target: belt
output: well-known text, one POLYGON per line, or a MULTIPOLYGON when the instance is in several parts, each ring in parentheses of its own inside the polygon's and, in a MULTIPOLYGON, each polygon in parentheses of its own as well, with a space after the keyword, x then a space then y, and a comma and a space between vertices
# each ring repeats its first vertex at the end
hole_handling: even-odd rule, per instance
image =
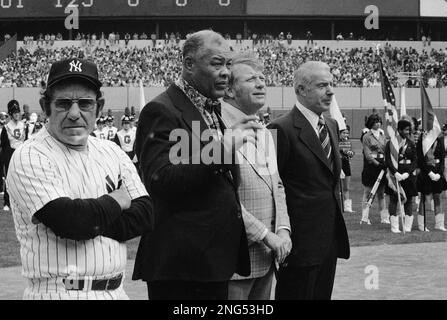
POLYGON ((64 278, 62 280, 65 286, 66 290, 84 290, 85 283, 91 283, 91 287, 85 289, 89 290, 98 291, 114 290, 118 288, 121 284, 123 276, 121 272, 120 274, 112 278, 88 281, 84 280, 80 280, 64 278))
POLYGON ((373 153, 371 154, 372 158, 376 159, 376 158, 380 159, 384 158, 384 155, 380 153, 379 154, 373 153))
POLYGON ((401 160, 400 159, 399 164, 411 164, 411 160, 407 159, 405 160, 401 160))

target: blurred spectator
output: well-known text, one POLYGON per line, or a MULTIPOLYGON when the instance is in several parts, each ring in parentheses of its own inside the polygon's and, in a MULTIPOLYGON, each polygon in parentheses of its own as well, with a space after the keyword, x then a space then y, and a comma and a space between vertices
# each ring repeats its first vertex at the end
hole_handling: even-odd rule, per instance
POLYGON ((151 38, 153 47, 157 46, 156 45, 157 36, 155 32, 152 32, 151 34, 151 38))
POLYGON ((37 45, 43 45, 44 38, 42 33, 41 32, 38 36, 37 41, 37 45))
POLYGON ((337 41, 344 40, 343 36, 340 32, 336 37, 336 39, 337 41))
POLYGON ((292 35, 289 31, 286 36, 288 46, 289 45, 293 44, 292 43, 292 35))
POLYGON ((139 38, 138 34, 135 32, 132 37, 133 40, 138 40, 139 38))
POLYGON ((313 36, 311 31, 307 31, 306 36, 307 41, 307 45, 309 45, 311 43, 313 46, 313 36))
POLYGON ((258 36, 256 32, 253 32, 252 37, 254 47, 255 46, 258 44, 258 36))
POLYGON ((113 31, 109 34, 108 39, 111 46, 114 46, 115 42, 115 34, 113 31))
POLYGON ((148 38, 146 33, 144 32, 143 32, 140 37, 140 40, 147 40, 148 38))
POLYGON ((125 46, 127 46, 131 38, 130 34, 127 32, 125 35, 125 39, 124 37, 125 42, 125 46))
POLYGON ((11 37, 7 32, 4 36, 4 40, 5 42, 9 40, 10 38, 11 40, 11 37))
POLYGON ((241 33, 237 33, 236 36, 236 44, 242 44, 242 35, 241 33))

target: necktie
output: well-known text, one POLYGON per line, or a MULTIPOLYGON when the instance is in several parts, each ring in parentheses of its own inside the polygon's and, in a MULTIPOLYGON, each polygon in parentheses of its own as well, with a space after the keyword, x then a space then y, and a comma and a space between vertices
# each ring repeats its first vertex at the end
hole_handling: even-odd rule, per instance
POLYGON ((204 107, 206 111, 207 110, 211 115, 214 111, 217 115, 221 116, 221 105, 219 101, 214 101, 210 99, 207 99, 204 107))
POLYGON ((319 138, 323 149, 332 168, 332 159, 331 154, 332 150, 330 142, 330 140, 326 125, 323 117, 321 115, 318 122, 319 128, 319 138))

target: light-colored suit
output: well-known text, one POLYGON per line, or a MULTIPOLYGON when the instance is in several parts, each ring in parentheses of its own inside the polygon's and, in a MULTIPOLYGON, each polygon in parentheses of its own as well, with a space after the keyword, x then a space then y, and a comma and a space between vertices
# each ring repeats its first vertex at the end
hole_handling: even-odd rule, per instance
MULTIPOLYGON (((243 218, 249 244, 249 250, 251 266, 251 273, 247 278, 235 274, 231 280, 251 279, 263 277, 271 270, 273 262, 273 252, 264 244, 262 240, 266 233, 266 229, 275 233, 278 229, 283 228, 290 230, 290 223, 286 205, 284 189, 280 180, 277 167, 275 146, 272 135, 268 129, 258 131, 256 147, 253 143, 246 143, 237 153, 241 176, 241 182, 238 191, 242 206, 243 218)), ((239 110, 225 102, 222 102, 222 118, 228 129, 245 115, 239 110)))

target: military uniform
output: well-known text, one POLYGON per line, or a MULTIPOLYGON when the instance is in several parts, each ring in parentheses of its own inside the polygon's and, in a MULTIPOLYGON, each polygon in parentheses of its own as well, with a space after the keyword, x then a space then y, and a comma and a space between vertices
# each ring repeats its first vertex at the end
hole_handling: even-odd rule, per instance
MULTIPOLYGON (((367 198, 381 171, 386 167, 385 162, 385 153, 386 139, 383 130, 371 130, 364 134, 362 141, 363 145, 363 159, 362 182, 365 188, 364 191, 362 205, 362 214, 361 223, 365 223, 370 224, 369 217, 369 209, 366 205, 367 198), (378 161, 380 165, 375 165, 374 160, 378 161), (374 134, 375 131, 377 135, 374 134)), ((384 197, 384 188, 386 184, 386 179, 384 175, 376 192, 379 202, 379 207, 382 224, 383 223, 389 224, 389 216, 384 197)))
MULTIPOLYGON (((421 137, 417 143, 418 165, 420 169, 420 173, 417 180, 417 187, 419 192, 421 192, 422 196, 433 194, 434 196, 438 195, 447 189, 447 183, 444 174, 444 161, 446 154, 443 137, 438 137, 425 155, 423 155, 422 144, 423 138, 421 137), (432 180, 433 175, 439 175, 439 179, 436 181, 432 180)), ((444 227, 444 213, 437 212, 435 205, 435 229, 446 231, 444 227)), ((420 231, 424 230, 424 217, 420 213, 418 216, 418 223, 420 231)))
MULTIPOLYGON (((399 147, 398 164, 397 171, 392 164, 391 157, 390 142, 386 143, 385 158, 386 165, 392 175, 396 173, 403 174, 407 173, 409 177, 404 180, 400 181, 400 186, 404 191, 407 198, 406 202, 404 204, 405 217, 404 226, 406 232, 411 232, 411 228, 413 223, 413 217, 412 213, 413 207, 413 197, 418 195, 416 184, 417 155, 415 143, 409 139, 405 139, 401 141, 399 147)), ((389 211, 391 222, 392 232, 399 232, 397 213, 397 208, 398 200, 397 193, 393 190, 387 184, 385 190, 386 194, 390 195, 389 202, 389 211)))

